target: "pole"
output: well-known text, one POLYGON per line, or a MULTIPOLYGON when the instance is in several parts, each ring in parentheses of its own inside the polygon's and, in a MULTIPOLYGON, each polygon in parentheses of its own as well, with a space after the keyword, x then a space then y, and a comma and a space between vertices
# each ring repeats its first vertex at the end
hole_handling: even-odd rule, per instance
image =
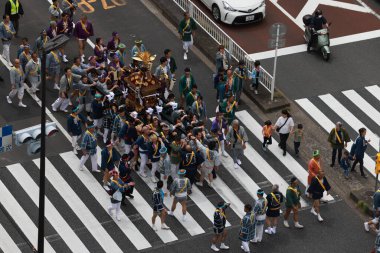
POLYGON ((45 151, 46 121, 46 63, 46 52, 43 48, 43 53, 41 65, 41 125, 41 138, 40 161, 40 178, 39 185, 40 189, 39 196, 39 208, 38 229, 38 253, 44 253, 44 229, 45 207, 45 151))
POLYGON ((273 101, 274 97, 275 78, 276 76, 277 58, 278 49, 279 43, 280 24, 277 24, 276 44, 275 49, 274 67, 273 71, 273 75, 271 87, 271 101, 273 101))

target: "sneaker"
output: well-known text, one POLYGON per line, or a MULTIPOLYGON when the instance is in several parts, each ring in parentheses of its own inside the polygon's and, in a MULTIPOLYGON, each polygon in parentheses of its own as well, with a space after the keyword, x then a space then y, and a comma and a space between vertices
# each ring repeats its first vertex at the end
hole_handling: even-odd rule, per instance
POLYGON ((21 102, 19 102, 18 105, 20 107, 26 108, 27 106, 21 102))
POLYGON ((165 230, 169 230, 171 228, 169 227, 164 223, 162 224, 161 225, 161 229, 165 230))
POLYGON ((63 57, 63 62, 66 63, 68 62, 67 56, 66 55, 63 55, 62 59, 63 57))
POLYGON ((216 246, 217 245, 212 244, 211 249, 216 252, 220 251, 219 250, 216 246))
POLYGON ((290 227, 288 221, 286 220, 285 219, 283 223, 286 228, 289 228, 290 227))
POLYGON ((265 229, 265 233, 271 235, 272 234, 272 230, 271 227, 267 227, 269 228, 265 229))
POLYGON ((316 216, 318 215, 318 212, 317 214, 314 208, 313 209, 312 207, 310 212, 316 216))
POLYGON ((224 152, 223 150, 222 155, 222 156, 227 157, 228 157, 228 155, 225 150, 224 152))
POLYGON ((98 169, 94 170, 92 170, 92 172, 96 172, 97 173, 102 172, 98 169))
POLYGON ((184 223, 186 220, 186 215, 183 215, 182 220, 184 223))
POLYGON ((239 165, 236 163, 234 163, 234 168, 237 169, 239 168, 239 165))
POLYGON ((203 183, 199 182, 194 183, 198 186, 203 187, 203 183))
POLYGON ((155 224, 151 224, 153 225, 151 226, 154 231, 158 231, 158 230, 155 224))
POLYGON ((187 54, 185 51, 184 56, 184 60, 187 60, 188 59, 187 54))
POLYGON ((237 164, 240 166, 242 163, 240 159, 237 159, 237 164))
POLYGON ((169 211, 168 214, 170 216, 174 216, 174 212, 173 211, 169 211))
POLYGON ((259 94, 257 90, 254 91, 254 92, 257 96, 259 94))
POLYGON ((317 216, 317 218, 319 222, 323 222, 323 219, 319 213, 317 216))
POLYGON ((10 104, 12 104, 12 101, 10 97, 8 96, 6 96, 7 102, 10 104))
POLYGON ((73 152, 76 156, 78 153, 76 149, 74 147, 73 152))
POLYGON ((117 214, 116 219, 119 221, 121 221, 121 217, 118 215, 117 214))
POLYGON ((365 231, 368 232, 370 231, 370 228, 368 222, 365 222, 364 225, 365 231))
POLYGON ((226 245, 223 243, 221 243, 220 248, 221 249, 226 249, 226 250, 230 248, 230 247, 226 245))
POLYGON ((295 225, 295 227, 301 229, 305 227, 298 222, 296 222, 295 225))
POLYGON ((54 89, 59 90, 60 90, 60 86, 59 85, 55 83, 54 85, 54 89))

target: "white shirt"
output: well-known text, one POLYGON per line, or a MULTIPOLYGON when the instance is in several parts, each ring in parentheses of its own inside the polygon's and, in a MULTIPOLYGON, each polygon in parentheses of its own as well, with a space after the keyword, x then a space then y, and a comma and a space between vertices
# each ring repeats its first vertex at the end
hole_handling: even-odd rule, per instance
POLYGON ((279 132, 279 133, 283 134, 287 134, 290 133, 291 128, 294 127, 294 122, 292 118, 293 117, 289 117, 285 125, 283 125, 285 122, 287 118, 280 116, 277 121, 275 125, 278 127, 282 127, 279 132))

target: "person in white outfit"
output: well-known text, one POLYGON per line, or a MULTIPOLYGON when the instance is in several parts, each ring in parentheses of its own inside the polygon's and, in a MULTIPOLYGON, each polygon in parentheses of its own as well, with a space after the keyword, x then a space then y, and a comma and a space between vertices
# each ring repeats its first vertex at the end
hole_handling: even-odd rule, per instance
POLYGON ((122 196, 124 192, 128 190, 131 186, 134 186, 134 182, 124 183, 122 179, 119 178, 119 174, 116 170, 112 170, 112 175, 113 177, 111 183, 111 188, 110 192, 111 196, 111 206, 107 208, 110 216, 113 216, 112 211, 115 210, 116 214, 116 218, 119 222, 121 219, 120 215, 122 196))
POLYGON ((58 109, 58 108, 62 111, 67 112, 67 108, 70 103, 70 95, 73 89, 73 86, 80 82, 81 76, 72 73, 72 70, 69 68, 65 68, 65 74, 61 77, 60 82, 60 84, 59 95, 57 99, 52 105, 52 109, 55 113, 58 109))
POLYGON ((93 131, 95 130, 93 122, 88 122, 87 125, 87 130, 84 135, 82 139, 81 147, 83 154, 81 158, 80 163, 79 170, 83 171, 83 167, 88 158, 91 157, 92 171, 93 172, 100 172, 100 171, 97 167, 97 142, 96 133, 93 131))
POLYGON ((16 32, 12 23, 10 19, 9 15, 4 15, 3 18, 3 22, 1 22, 0 27, 0 37, 2 41, 3 47, 3 51, 2 56, 8 63, 11 67, 13 66, 10 59, 10 49, 11 41, 14 36, 16 32))
POLYGON ((14 63, 14 67, 11 68, 10 73, 11 90, 9 94, 6 98, 7 98, 7 101, 10 105, 12 102, 12 98, 14 98, 17 94, 19 101, 18 106, 21 107, 27 107, 26 105, 22 103, 22 101, 24 94, 24 80, 25 76, 23 71, 20 65, 20 63, 19 59, 15 59, 14 63))
POLYGON ((169 213, 170 216, 174 216, 174 211, 178 202, 181 204, 182 208, 182 215, 183 213, 182 221, 186 221, 187 205, 187 199, 188 193, 191 189, 191 184, 189 179, 185 177, 186 171, 187 170, 182 169, 178 171, 178 178, 176 178, 173 182, 171 186, 170 196, 174 196, 174 197, 171 209, 169 213))
POLYGON ((31 58, 28 62, 25 67, 25 79, 28 79, 32 87, 28 89, 28 90, 34 99, 39 100, 36 96, 36 92, 41 82, 41 62, 36 52, 32 52, 31 58))
POLYGON ((254 214, 255 212, 255 235, 254 239, 251 240, 251 242, 255 243, 263 241, 262 240, 264 224, 266 219, 267 200, 264 197, 264 191, 260 188, 257 192, 257 196, 258 198, 255 203, 253 209, 254 214))

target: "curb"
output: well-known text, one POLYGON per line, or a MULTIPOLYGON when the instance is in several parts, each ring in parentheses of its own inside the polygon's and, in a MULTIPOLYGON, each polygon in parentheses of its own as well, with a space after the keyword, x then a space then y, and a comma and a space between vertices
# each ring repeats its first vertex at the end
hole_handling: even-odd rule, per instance
POLYGON ((375 216, 374 215, 374 211, 372 207, 373 203, 372 202, 372 196, 367 196, 364 194, 371 191, 367 189, 367 190, 354 191, 350 191, 350 196, 351 200, 353 200, 356 205, 357 209, 361 211, 363 213, 371 217, 375 216))

